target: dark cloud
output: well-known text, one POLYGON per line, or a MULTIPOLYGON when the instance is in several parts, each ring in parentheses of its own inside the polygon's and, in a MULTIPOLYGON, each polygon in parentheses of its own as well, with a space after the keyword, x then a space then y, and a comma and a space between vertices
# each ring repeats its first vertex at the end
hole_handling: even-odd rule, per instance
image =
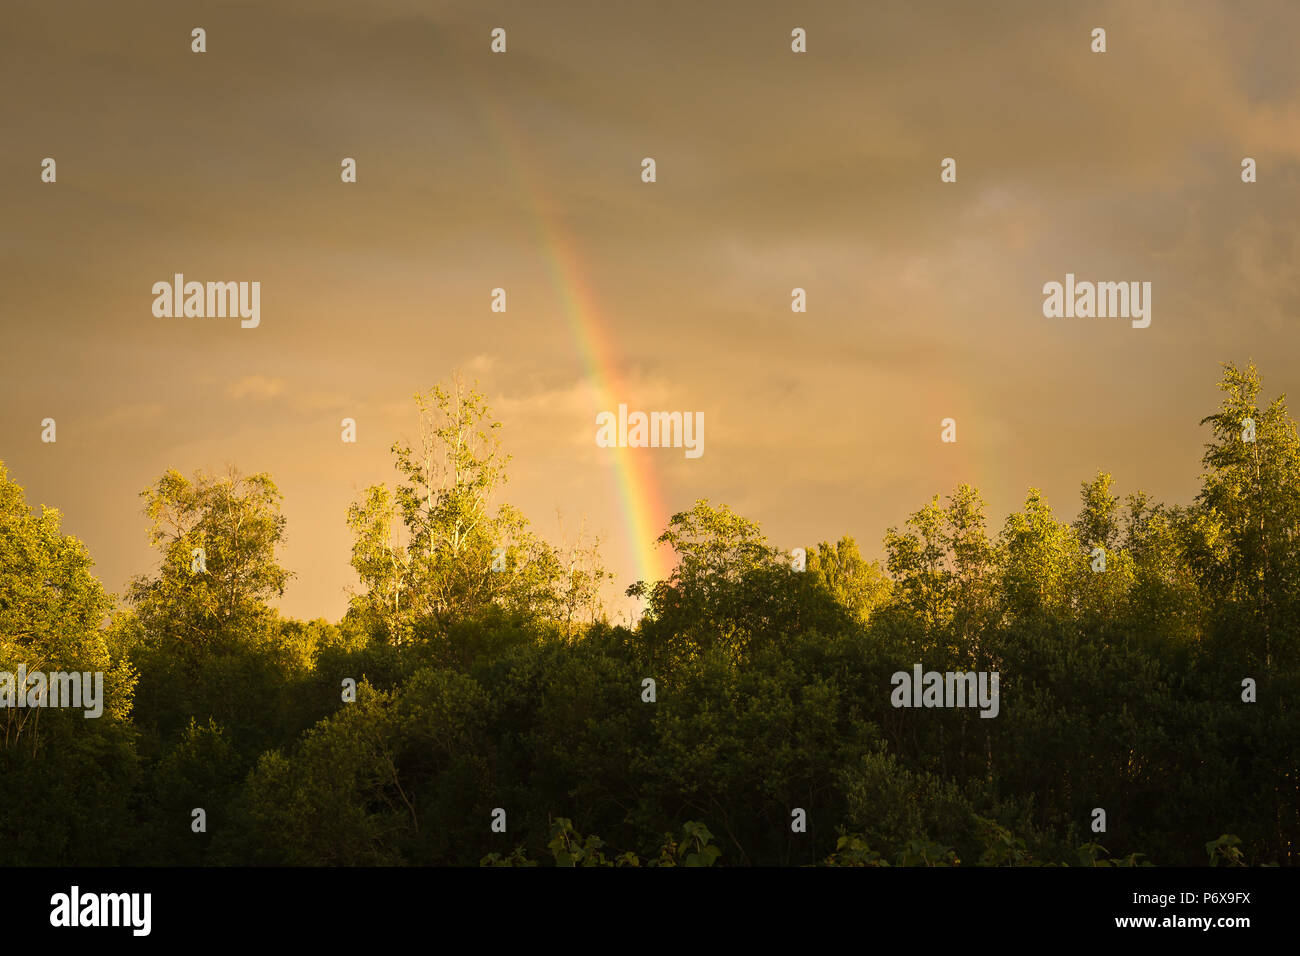
POLYGON ((536 3, 35 3, 9 3, 0 42, 1 306, 5 318, 0 451, 34 500, 59 505, 90 545, 111 588, 149 565, 135 493, 166 467, 271 470, 287 496, 292 614, 340 614, 349 577, 344 508, 363 485, 392 478, 386 448, 411 423, 402 403, 458 366, 470 366, 502 411, 516 473, 506 493, 549 531, 557 508, 607 534, 607 558, 624 580, 633 571, 610 470, 583 437, 592 424, 585 367, 563 303, 574 285, 592 292, 632 406, 704 410, 705 457, 655 459, 670 509, 704 495, 746 509, 788 547, 852 532, 872 551, 883 528, 962 479, 982 485, 995 514, 1018 504, 1031 483, 1071 514, 1079 480, 1106 466, 1120 484, 1179 501, 1193 492, 1201 438, 1195 423, 1214 406, 1219 360, 1257 358, 1271 394, 1297 385, 1297 216, 1300 197, 1300 8, 1291 3, 536 3), (153 318, 150 285, 179 271, 196 278, 262 281, 263 327, 153 318), (1120 321, 1043 319, 1041 287, 1065 275, 1153 282, 1153 325, 1142 331, 1120 321), (552 252, 560 237, 577 256, 569 290, 557 287, 552 252), (337 440, 340 416, 357 417, 362 443, 350 449, 337 440), (958 446, 938 445, 939 418, 959 420, 958 446), (492 27, 509 29, 507 57, 487 53, 492 27), (341 157, 358 158, 360 183, 338 183, 341 157), (508 287, 510 312, 488 312, 489 289, 508 287), (58 418, 58 447, 40 444, 38 422, 58 418), (809 30, 809 54, 789 54, 789 30, 809 30), (190 28, 208 28, 209 53, 189 53, 190 28), (38 182, 39 160, 58 159, 58 185, 38 182), (1108 54, 1088 52, 1092 27, 1108 29, 1108 54), (639 183, 641 157, 657 158, 659 182, 639 183), (1259 160, 1260 183, 1240 183, 1240 160, 1259 160), (958 183, 938 182, 942 157, 958 159, 958 183), (809 313, 789 312, 792 287, 808 289, 809 313))

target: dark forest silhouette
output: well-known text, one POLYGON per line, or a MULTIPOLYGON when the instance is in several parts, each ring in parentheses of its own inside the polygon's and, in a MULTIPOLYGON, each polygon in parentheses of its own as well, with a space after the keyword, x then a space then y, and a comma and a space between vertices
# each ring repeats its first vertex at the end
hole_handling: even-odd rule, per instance
POLYGON ((508 465, 483 396, 458 384, 419 397, 417 441, 393 446, 398 482, 368 489, 347 512, 359 585, 341 622, 286 620, 270 604, 291 577, 276 561, 285 523, 271 476, 167 473, 142 494, 160 564, 113 600, 93 577, 86 547, 60 531, 57 511, 34 513, 0 465, 0 670, 103 671, 106 709, 98 720, 71 709, 0 710, 0 864, 456 864, 471 865, 1026 864, 1295 864, 1300 830, 1300 722, 1297 718, 1300 610, 1300 439, 1282 398, 1262 407, 1257 370, 1225 365, 1222 407, 1209 417, 1201 490, 1190 506, 1162 506, 1137 493, 1120 503, 1105 472, 1083 483, 1079 515, 1063 524, 1037 490, 992 534, 978 492, 964 484, 885 533, 885 566, 864 560, 852 538, 807 547, 806 570, 766 542, 757 524, 704 500, 672 518, 662 537, 678 561, 669 580, 633 584, 647 611, 636 627, 613 626, 602 612, 599 541, 551 546, 510 506, 495 506, 508 465), (890 676, 920 663, 929 671, 998 671, 1001 710, 894 708, 890 676), (805 811, 807 832, 792 832, 794 810, 805 811), (1095 808, 1106 811, 1106 832, 1092 831, 1095 808), (496 809, 505 810, 505 833, 492 829, 496 809), (206 830, 194 832, 194 809, 203 808, 206 830))

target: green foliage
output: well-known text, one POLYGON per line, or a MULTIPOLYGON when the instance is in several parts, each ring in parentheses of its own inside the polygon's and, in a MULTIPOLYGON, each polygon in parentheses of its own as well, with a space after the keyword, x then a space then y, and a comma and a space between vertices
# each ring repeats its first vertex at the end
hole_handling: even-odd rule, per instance
POLYGON ((398 441, 391 446, 399 482, 392 492, 384 485, 371 486, 348 510, 347 521, 354 534, 352 564, 364 589, 352 596, 352 611, 379 639, 396 644, 440 639, 452 624, 496 608, 562 623, 570 637, 600 616, 599 588, 611 576, 599 565, 598 541, 586 542, 581 534, 569 548, 553 548, 532 532, 525 516, 506 503, 491 511, 491 500, 504 481, 507 458, 501 450, 498 428, 481 393, 457 380, 449 389, 438 386, 415 397, 418 431, 415 443, 398 441))
POLYGON ((1109 858, 1109 852, 1098 843, 1092 842, 1081 844, 1077 849, 1080 865, 1087 867, 1124 867, 1151 866, 1151 864, 1137 861, 1145 854, 1134 853, 1122 858, 1109 858))
POLYGON ((711 867, 721 855, 720 849, 712 844, 713 836, 704 824, 693 821, 686 821, 683 825, 680 837, 674 840, 672 834, 665 834, 665 841, 655 865, 664 866, 711 867))
MULTIPOLYGON (((558 818, 551 822, 551 838, 547 846, 556 867, 672 867, 677 866, 708 867, 714 865, 722 852, 712 844, 712 835, 704 825, 694 821, 685 821, 679 837, 667 832, 657 854, 644 862, 635 852, 627 851, 612 857, 603 853, 604 841, 593 834, 585 837, 574 828, 572 821, 566 818, 558 818)), ((486 867, 538 866, 536 862, 529 859, 524 846, 519 846, 505 857, 496 852, 485 855, 478 865, 486 867)))
POLYGON ((1257 371, 1227 366, 1196 500, 1173 507, 1120 491, 1104 470, 1082 484, 1078 516, 1062 521, 1037 489, 992 532, 974 487, 934 496, 883 537, 883 566, 846 537, 809 548, 803 572, 747 518, 704 500, 673 516, 660 539, 678 559, 668 579, 631 585, 647 612, 633 628, 611 626, 598 606, 603 572, 596 541, 551 546, 510 505, 496 503, 506 465, 484 397, 458 384, 419 397, 417 439, 393 445, 398 482, 367 489, 346 513, 360 585, 342 622, 285 620, 272 605, 290 577, 276 557, 285 529, 278 492, 269 476, 165 474, 143 494, 159 567, 135 579, 118 607, 93 577, 86 548, 60 531, 57 511, 34 514, 0 465, 0 667, 104 672, 104 718, 43 709, 0 710, 0 863, 579 866, 998 866, 1295 865, 1300 836, 1300 710, 1300 556, 1292 545, 1300 520, 1300 441, 1283 399, 1262 403, 1257 371), (988 720, 975 708, 893 708, 890 678, 920 662, 925 670, 999 672, 1000 713, 988 720), (509 837, 490 828, 495 808, 507 810, 509 837), (1104 838, 1089 828, 1094 807, 1109 817, 1104 838), (190 830, 194 807, 207 810, 208 833, 190 830), (1245 677, 1257 682, 1256 703, 1241 700, 1245 677), (792 809, 804 810, 807 832, 792 832, 792 809), (644 678, 656 681, 655 702, 641 699, 644 678), (355 703, 340 694, 344 679, 357 682, 355 703), (1104 549, 1105 571, 1093 570, 1092 549, 1104 549))
POLYGON ((887 867, 891 865, 878 852, 871 849, 862 837, 851 835, 844 835, 837 840, 835 852, 826 857, 825 866, 887 867))
POLYGON ((1211 866, 1242 867, 1246 865, 1243 853, 1240 849, 1241 840, 1234 835, 1224 834, 1215 840, 1206 843, 1205 847, 1211 866))
POLYGON ((830 595, 836 605, 849 611, 860 625, 866 624, 874 610, 888 600, 892 582, 876 560, 868 564, 863 558, 853 537, 843 537, 833 546, 824 541, 807 552, 807 575, 830 595))
MULTIPOLYGON (((9 479, 7 469, 0 463, 0 673, 13 675, 20 671, 103 673, 102 716, 88 720, 77 710, 7 706, 0 710, 0 776, 5 795, 0 804, 0 865, 110 864, 128 851, 131 795, 139 780, 136 734, 130 720, 137 677, 119 640, 102 626, 112 604, 91 571, 92 561, 84 545, 62 532, 60 512, 43 507, 37 516, 28 508, 22 488, 9 479)), ((23 694, 26 689, 15 686, 12 693, 23 694)))

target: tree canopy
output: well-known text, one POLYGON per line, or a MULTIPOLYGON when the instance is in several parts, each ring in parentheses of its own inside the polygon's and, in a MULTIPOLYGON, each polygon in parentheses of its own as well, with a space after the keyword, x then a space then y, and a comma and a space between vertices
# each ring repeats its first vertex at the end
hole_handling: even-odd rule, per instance
POLYGON ((0 464, 0 670, 102 672, 105 708, 97 720, 63 709, 5 707, 1 713, 0 861, 6 864, 527 865, 595 866, 1296 864, 1300 827, 1300 647, 1300 560, 1291 544, 1300 522, 1300 438, 1282 397, 1263 404, 1258 370, 1225 365, 1220 409, 1201 420, 1208 432, 1199 493, 1188 503, 1163 505, 1100 470, 1081 483, 1076 516, 1063 520, 1036 488, 1000 524, 990 523, 980 491, 966 484, 934 495, 883 533, 881 560, 868 560, 852 537, 775 546, 756 522, 703 498, 671 517, 659 540, 677 559, 669 577, 626 587, 646 608, 632 626, 614 625, 600 601, 607 573, 595 538, 550 544, 503 497, 508 460, 484 395, 458 381, 416 396, 414 442, 393 442, 394 483, 366 488, 346 512, 358 585, 340 622, 289 620, 274 607, 292 577, 278 557, 287 528, 270 475, 165 473, 141 495, 157 562, 116 600, 93 578, 91 557, 48 507, 36 514, 0 464), (920 664, 926 672, 999 674, 999 709, 991 720, 974 707, 896 707, 891 682, 920 664))

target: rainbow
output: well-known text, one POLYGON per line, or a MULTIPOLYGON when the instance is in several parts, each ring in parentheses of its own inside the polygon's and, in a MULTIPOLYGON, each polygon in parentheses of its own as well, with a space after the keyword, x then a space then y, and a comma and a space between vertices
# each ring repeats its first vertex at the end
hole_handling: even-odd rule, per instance
MULTIPOLYGON (((629 400, 615 350, 593 292, 582 270, 576 242, 550 208, 539 186, 520 157, 526 155, 521 134, 514 127, 504 110, 487 94, 481 94, 481 102, 505 154, 519 190, 527 202, 552 283, 560 296, 566 321, 578 349, 588 382, 593 386, 596 398, 595 411, 615 410, 619 402, 629 400)), ((636 579, 651 583, 667 578, 670 568, 656 539, 669 517, 651 461, 645 449, 614 448, 614 474, 636 579)), ((595 414, 591 420, 594 437, 595 414)))

